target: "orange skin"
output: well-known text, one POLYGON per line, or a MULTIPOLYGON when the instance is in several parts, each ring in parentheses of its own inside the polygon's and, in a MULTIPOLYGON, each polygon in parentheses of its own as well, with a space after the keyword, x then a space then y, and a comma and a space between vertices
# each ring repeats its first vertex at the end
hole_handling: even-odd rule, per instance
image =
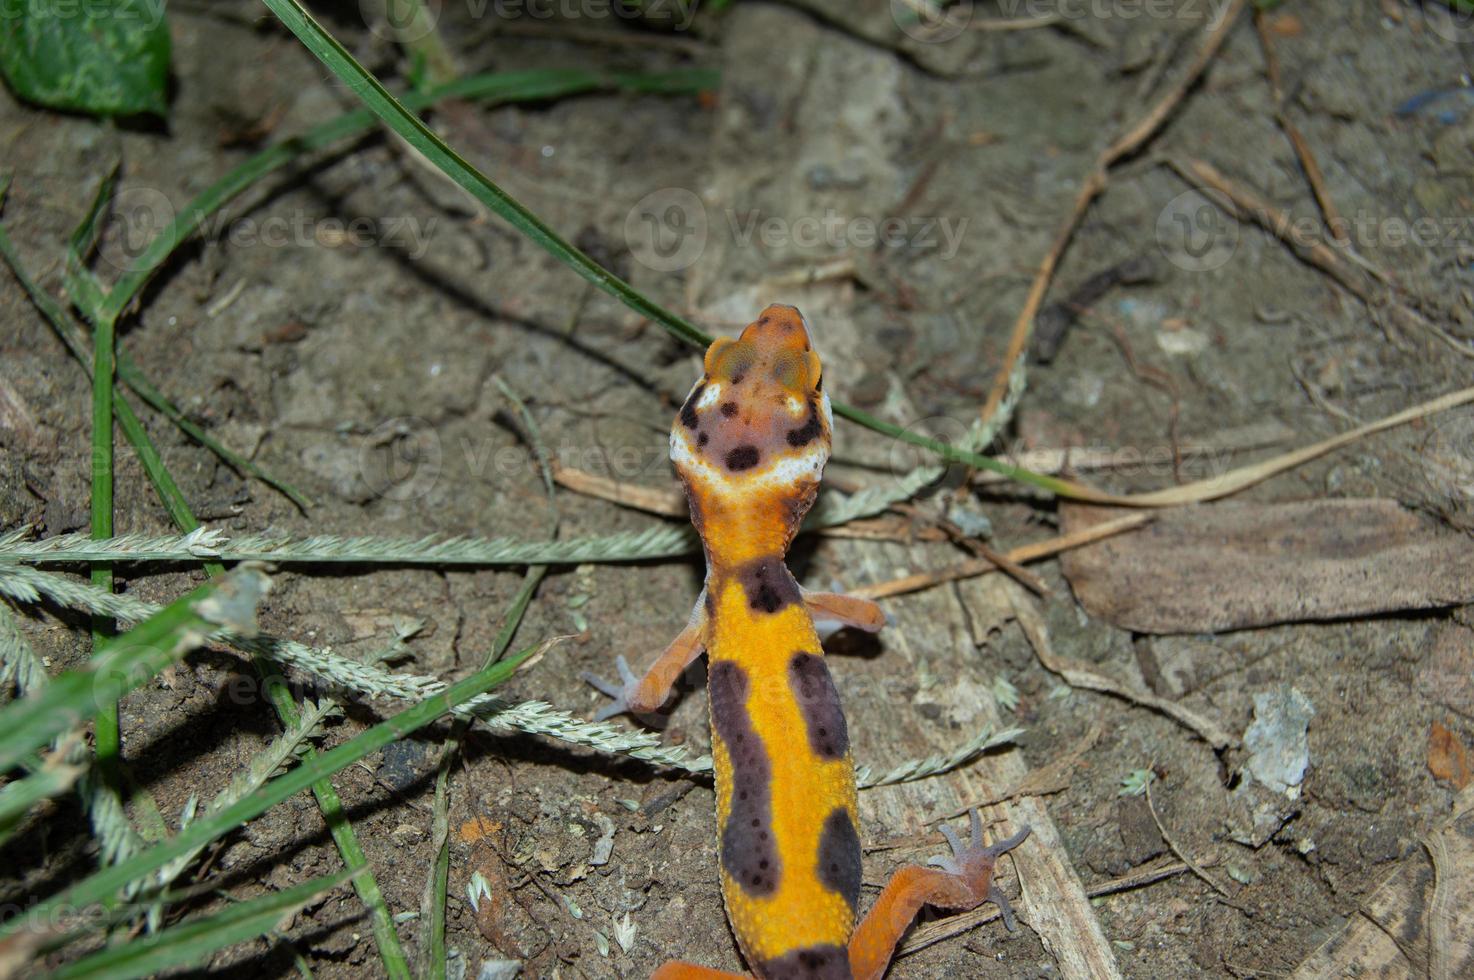
MULTIPOLYGON (((982 847, 976 813, 972 813, 973 839, 965 848, 946 829, 954 854, 936 869, 908 865, 897 871, 863 921, 856 922, 861 870, 855 778, 840 701, 824 661, 815 618, 876 632, 886 618, 869 600, 801 590, 784 564, 787 550, 815 496, 831 444, 832 414, 822 387, 822 367, 801 312, 791 306, 771 305, 735 340, 720 338, 708 349, 701 377, 671 427, 671 455, 687 493, 694 525, 702 538, 707 564, 706 587, 686 628, 639 678, 619 659, 622 686, 589 679, 616 700, 599 714, 653 712, 663 703, 680 672, 704 650, 708 653, 722 892, 742 953, 758 978, 881 978, 898 941, 922 905, 965 911, 993 899, 1013 918, 991 878, 996 858, 1025 839, 1028 830, 991 847, 982 847)), ((654 972, 659 980, 700 980, 741 976, 673 960, 654 972)))

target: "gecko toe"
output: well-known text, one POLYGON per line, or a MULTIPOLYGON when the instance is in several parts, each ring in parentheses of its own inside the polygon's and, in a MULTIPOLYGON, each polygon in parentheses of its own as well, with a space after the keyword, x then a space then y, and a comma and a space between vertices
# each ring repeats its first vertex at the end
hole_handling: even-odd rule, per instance
POLYGON ((579 676, 584 681, 613 700, 595 713, 594 720, 600 722, 630 711, 630 700, 639 685, 639 679, 630 668, 624 656, 619 654, 616 658, 616 668, 620 678, 618 682, 606 680, 587 671, 581 672, 579 676))

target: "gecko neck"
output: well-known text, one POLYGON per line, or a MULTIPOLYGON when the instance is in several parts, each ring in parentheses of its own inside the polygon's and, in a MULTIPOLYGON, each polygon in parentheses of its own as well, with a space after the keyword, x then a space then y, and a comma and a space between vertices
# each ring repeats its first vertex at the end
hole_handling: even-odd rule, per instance
POLYGON ((701 537, 709 571, 717 575, 724 569, 738 568, 759 559, 784 559, 803 519, 813 502, 818 486, 763 493, 730 492, 718 494, 703 492, 687 483, 687 492, 693 524, 701 537))

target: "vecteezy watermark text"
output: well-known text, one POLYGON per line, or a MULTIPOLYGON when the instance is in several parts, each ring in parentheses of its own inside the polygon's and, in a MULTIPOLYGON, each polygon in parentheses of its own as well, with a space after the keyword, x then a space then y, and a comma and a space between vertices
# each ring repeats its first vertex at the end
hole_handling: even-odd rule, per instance
POLYGON ((1158 215, 1155 232, 1160 250, 1174 264, 1189 271, 1206 271, 1222 267, 1237 252, 1243 224, 1254 224, 1298 248, 1313 248, 1333 239, 1365 252, 1410 247, 1429 249, 1474 247, 1474 215, 1426 215, 1414 218, 1357 211, 1326 223, 1313 216, 1293 216, 1283 212, 1245 212, 1217 191, 1190 190, 1174 197, 1158 215))
POLYGON ((755 239, 766 248, 781 248, 792 245, 804 248, 820 247, 869 249, 876 247, 935 251, 939 258, 947 260, 955 257, 968 224, 966 217, 955 219, 942 216, 889 216, 881 219, 865 216, 848 216, 827 208, 823 215, 808 215, 790 219, 753 212, 741 216, 734 210, 725 211, 728 226, 734 241, 746 248, 755 239))
POLYGON ((0 24, 25 18, 32 21, 82 19, 95 22, 112 21, 123 23, 139 23, 152 30, 164 17, 165 5, 163 0, 135 0, 131 2, 119 2, 115 0, 0 0, 0 24))
MULTIPOLYGON (((402 252, 412 259, 423 258, 441 220, 435 215, 382 215, 345 218, 312 214, 299 210, 264 215, 235 217, 215 212, 200 219, 196 233, 204 239, 222 241, 238 248, 304 248, 309 247, 350 248, 382 247, 402 252)), ((167 195, 149 186, 124 187, 114 198, 101 228, 99 258, 117 269, 127 269, 176 218, 177 212, 167 195)))
POLYGON ((627 213, 623 229, 627 246, 638 261, 657 272, 672 272, 691 267, 702 255, 714 229, 725 232, 738 248, 762 247, 768 249, 829 247, 836 250, 885 248, 924 251, 947 261, 957 256, 968 226, 967 217, 898 215, 874 216, 845 214, 831 207, 821 213, 786 216, 728 208, 714 221, 698 196, 688 188, 661 188, 642 197, 627 213))
POLYGON ((540 22, 559 20, 606 20, 612 18, 660 23, 665 29, 687 31, 698 12, 699 0, 436 0, 423 4, 399 4, 382 0, 360 0, 361 12, 372 33, 385 39, 403 43, 419 40, 431 33, 452 3, 462 4, 465 18, 479 22, 489 18, 509 21, 523 19, 540 22))
MULTIPOLYGON (((1230 0, 996 0, 997 15, 988 17, 987 21, 1041 26, 1062 21, 1167 19, 1205 22, 1210 29, 1220 25, 1230 0)), ((974 26, 985 26, 984 19, 976 17, 974 0, 889 0, 892 20, 907 36, 925 43, 941 43, 953 40, 974 26)))

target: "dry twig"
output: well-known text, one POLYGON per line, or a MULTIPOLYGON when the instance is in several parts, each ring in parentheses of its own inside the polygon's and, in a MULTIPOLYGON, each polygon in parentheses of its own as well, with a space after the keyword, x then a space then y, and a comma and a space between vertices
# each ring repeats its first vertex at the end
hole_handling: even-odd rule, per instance
POLYGON ((1215 56, 1245 6, 1246 0, 1233 0, 1216 26, 1212 27, 1193 61, 1183 75, 1141 118, 1101 152, 1082 184, 1072 207, 1039 267, 1023 307, 1015 321, 1009 343, 981 413, 982 420, 991 419, 1006 393, 1017 362, 1028 344, 1034 321, 1059 261, 1092 202, 1105 189, 1109 169, 1122 159, 1135 153, 1151 139, 1172 114, 1215 56))
MULTIPOLYGON (((943 569, 913 574, 851 590, 849 594, 871 599, 878 599, 918 591, 945 583, 978 576, 997 570, 999 566, 987 559, 976 559, 943 569)), ((1132 514, 1072 533, 1012 549, 1004 555, 1010 562, 1021 563, 1032 561, 1142 526, 1153 518, 1148 514, 1132 514)))
POLYGON ((1145 791, 1149 811, 1158 830, 1163 840, 1177 857, 1192 870, 1194 874, 1225 898, 1229 897, 1227 890, 1208 875, 1200 866, 1193 862, 1175 842, 1168 832, 1155 808, 1151 790, 1152 778, 1146 780, 1145 791))
POLYGON ((1019 594, 1011 593, 1012 606, 1019 623, 1042 665, 1065 680, 1070 686, 1111 694, 1133 703, 1156 710, 1168 716, 1193 732, 1216 749, 1239 745, 1239 740, 1209 718, 1178 703, 1129 686, 1113 678, 1101 674, 1078 662, 1056 655, 1052 649, 1045 624, 1033 605, 1019 594))

